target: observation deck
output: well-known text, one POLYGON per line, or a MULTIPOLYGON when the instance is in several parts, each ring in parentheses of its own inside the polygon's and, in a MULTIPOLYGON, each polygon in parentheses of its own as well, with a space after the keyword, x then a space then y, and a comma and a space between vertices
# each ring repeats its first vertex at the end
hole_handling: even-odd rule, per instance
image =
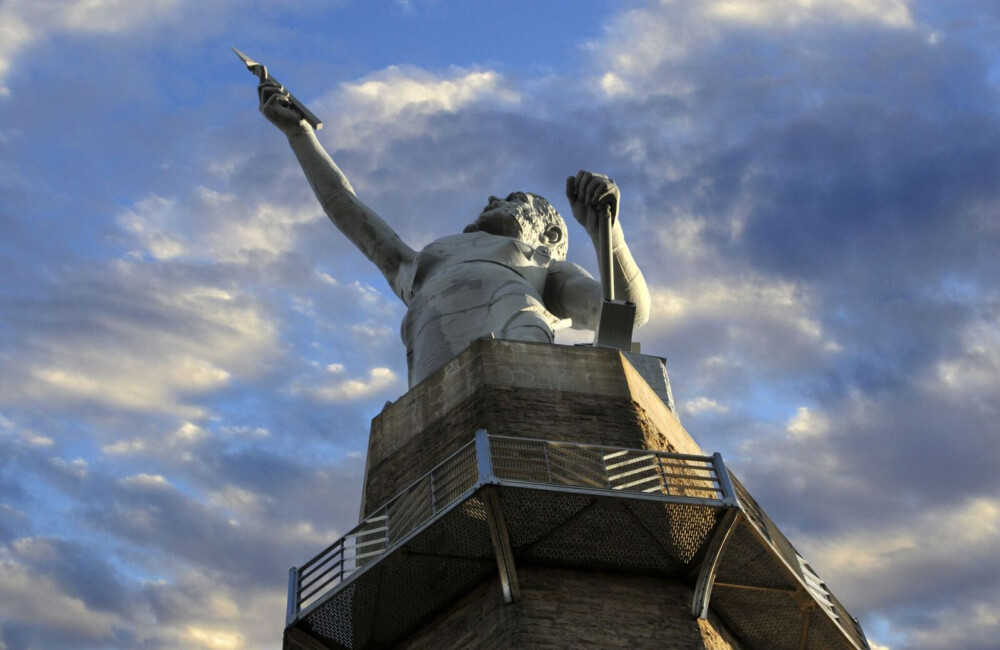
POLYGON ((692 587, 691 612, 694 617, 718 616, 743 647, 767 649, 868 649, 863 630, 725 466, 722 457, 494 435, 480 429, 459 449, 363 519, 357 527, 304 564, 290 570, 285 650, 389 648, 483 581, 498 574, 506 603, 520 600, 517 566, 553 566, 660 577, 682 581, 692 587))

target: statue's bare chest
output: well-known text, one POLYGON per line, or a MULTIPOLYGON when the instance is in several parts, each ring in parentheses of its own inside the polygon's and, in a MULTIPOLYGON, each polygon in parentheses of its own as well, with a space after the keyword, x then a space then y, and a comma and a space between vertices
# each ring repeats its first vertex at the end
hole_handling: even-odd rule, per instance
POLYGON ((478 232, 450 236, 435 241, 425 247, 418 255, 411 291, 414 296, 429 291, 444 289, 444 285, 453 285, 461 276, 475 277, 483 290, 491 293, 504 285, 519 284, 526 293, 533 293, 540 297, 543 292, 551 259, 544 248, 536 249, 515 239, 478 232))

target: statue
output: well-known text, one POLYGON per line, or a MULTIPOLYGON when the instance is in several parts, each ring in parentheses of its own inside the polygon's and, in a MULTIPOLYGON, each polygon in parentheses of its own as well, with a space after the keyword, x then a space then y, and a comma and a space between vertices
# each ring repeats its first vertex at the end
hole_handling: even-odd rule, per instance
MULTIPOLYGON (((503 198, 491 197, 481 213, 461 234, 446 236, 417 251, 406 245, 387 223, 359 200, 347 179, 316 138, 314 128, 281 85, 270 79, 264 70, 258 90, 261 113, 285 134, 316 196, 329 218, 380 270, 397 296, 408 306, 401 333, 407 352, 409 383, 411 387, 465 349, 474 340, 487 335, 510 340, 553 342, 554 331, 564 327, 595 329, 602 309, 602 286, 583 269, 566 261, 568 235, 565 221, 546 199, 531 193, 515 192, 503 198)), ((610 232, 614 284, 622 298, 635 304, 635 326, 647 322, 650 300, 646 284, 627 247, 617 216, 620 193, 615 183, 605 175, 582 171, 566 180, 566 194, 575 216, 598 246, 598 208, 610 207, 614 224, 610 232)))

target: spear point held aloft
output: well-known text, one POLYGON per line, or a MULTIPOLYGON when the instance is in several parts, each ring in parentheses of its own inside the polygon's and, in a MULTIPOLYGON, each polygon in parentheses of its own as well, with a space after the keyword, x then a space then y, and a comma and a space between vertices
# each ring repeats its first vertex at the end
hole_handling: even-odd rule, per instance
POLYGON ((286 89, 273 77, 269 75, 266 66, 255 61, 236 48, 232 47, 237 56, 241 59, 251 73, 258 77, 261 82, 270 81, 281 86, 282 90, 287 94, 289 102, 314 129, 318 130, 322 128, 322 122, 299 100, 286 89))

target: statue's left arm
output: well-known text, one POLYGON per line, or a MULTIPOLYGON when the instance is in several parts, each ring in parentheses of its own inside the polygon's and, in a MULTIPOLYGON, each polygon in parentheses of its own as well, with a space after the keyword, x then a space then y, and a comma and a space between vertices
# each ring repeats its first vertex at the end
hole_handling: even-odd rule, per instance
MULTIPOLYGON (((614 181, 603 175, 582 171, 577 176, 568 178, 566 192, 575 217, 585 228, 599 254, 599 231, 597 205, 611 204, 614 217, 611 236, 615 298, 636 304, 635 327, 647 323, 650 307, 650 296, 645 280, 627 245, 618 214, 620 193, 614 181)), ((595 329, 599 320, 602 302, 601 285, 579 266, 568 262, 555 262, 551 265, 545 293, 546 306, 557 316, 572 318, 574 329, 595 329)))

